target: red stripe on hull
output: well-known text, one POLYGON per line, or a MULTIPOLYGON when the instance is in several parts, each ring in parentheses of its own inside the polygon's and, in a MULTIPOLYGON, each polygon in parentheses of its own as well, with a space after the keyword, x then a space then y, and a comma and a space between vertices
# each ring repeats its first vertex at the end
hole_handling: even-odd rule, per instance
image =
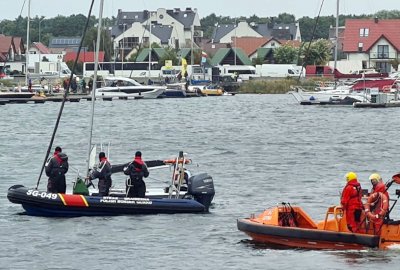
POLYGON ((88 207, 87 203, 84 197, 81 195, 63 194, 58 194, 63 197, 63 201, 66 206, 87 207, 88 207))

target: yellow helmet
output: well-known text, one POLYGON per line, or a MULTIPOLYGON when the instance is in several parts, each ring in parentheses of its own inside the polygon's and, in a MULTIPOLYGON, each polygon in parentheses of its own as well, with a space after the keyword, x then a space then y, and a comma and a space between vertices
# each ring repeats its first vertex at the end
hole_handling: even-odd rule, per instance
POLYGON ((357 179, 357 174, 353 172, 348 172, 345 176, 347 182, 352 180, 357 179))
POLYGON ((372 183, 372 181, 374 182, 378 182, 382 179, 380 175, 376 173, 371 174, 369 177, 369 179, 372 183))

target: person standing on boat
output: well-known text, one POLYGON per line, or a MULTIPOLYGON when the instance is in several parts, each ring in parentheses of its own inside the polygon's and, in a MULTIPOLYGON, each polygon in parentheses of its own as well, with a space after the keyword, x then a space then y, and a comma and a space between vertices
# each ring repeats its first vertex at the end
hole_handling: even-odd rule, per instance
POLYGON ((100 152, 99 155, 99 163, 96 168, 92 170, 88 177, 90 181, 91 180, 99 178, 98 186, 99 194, 101 196, 108 196, 109 192, 109 190, 112 184, 111 174, 111 165, 106 156, 104 152, 100 152))
POLYGON ((141 156, 143 155, 138 150, 135 154, 135 158, 132 162, 128 164, 128 166, 124 168, 124 174, 129 176, 126 183, 126 191, 127 197, 136 197, 143 198, 145 197, 146 187, 145 183, 143 179, 149 176, 149 172, 147 166, 143 161, 141 156))
POLYGON ((45 172, 49 179, 48 178, 47 192, 56 193, 66 193, 66 180, 65 175, 68 171, 69 166, 68 161, 68 156, 64 153, 62 153, 61 147, 57 146, 54 153, 52 157, 50 157, 46 163, 45 168, 45 172))
POLYGON ((369 196, 366 204, 365 205, 365 213, 371 223, 373 224, 374 232, 376 235, 380 233, 381 228, 384 222, 385 217, 389 207, 389 195, 387 191, 386 185, 384 184, 382 179, 380 175, 376 173, 374 173, 369 176, 369 181, 370 179, 372 185, 372 189, 369 196))
POLYGON ((387 191, 386 185, 384 184, 382 179, 380 175, 376 173, 374 173, 369 176, 369 180, 370 180, 372 185, 371 194, 375 192, 381 192, 385 194, 388 199, 389 199, 389 195, 387 191))
POLYGON ((33 80, 29 79, 28 84, 28 91, 31 92, 32 92, 32 81, 33 80))
POLYGON ((342 192, 341 200, 341 204, 346 215, 347 225, 348 229, 352 232, 357 232, 360 230, 362 209, 363 209, 363 205, 361 200, 362 196, 362 191, 360 183, 358 182, 356 173, 352 172, 348 172, 345 176, 347 183, 342 192))

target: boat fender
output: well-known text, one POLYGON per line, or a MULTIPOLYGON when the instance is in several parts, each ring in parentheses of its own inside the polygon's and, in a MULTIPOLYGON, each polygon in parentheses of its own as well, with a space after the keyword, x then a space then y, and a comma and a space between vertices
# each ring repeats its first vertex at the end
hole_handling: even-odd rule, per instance
POLYGON ((368 198, 367 202, 364 206, 365 213, 369 220, 374 221, 372 220, 382 219, 384 218, 389 207, 389 204, 388 199, 386 195, 380 192, 376 192, 371 194, 368 198))

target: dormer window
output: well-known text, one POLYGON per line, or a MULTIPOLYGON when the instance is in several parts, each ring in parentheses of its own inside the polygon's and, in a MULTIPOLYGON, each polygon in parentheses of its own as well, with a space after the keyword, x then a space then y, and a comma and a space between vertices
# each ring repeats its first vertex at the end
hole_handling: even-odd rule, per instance
POLYGON ((358 44, 358 51, 361 52, 362 52, 363 48, 363 43, 361 42, 359 43, 358 44))
POLYGON ((368 37, 369 35, 369 28, 360 28, 360 29, 359 33, 360 37, 368 37))

